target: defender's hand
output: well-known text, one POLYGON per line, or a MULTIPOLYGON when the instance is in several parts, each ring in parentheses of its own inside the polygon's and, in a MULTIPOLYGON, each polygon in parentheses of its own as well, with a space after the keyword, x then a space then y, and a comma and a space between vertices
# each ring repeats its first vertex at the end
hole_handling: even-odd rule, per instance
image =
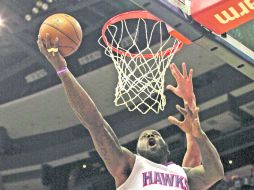
MULTIPOLYGON (((183 72, 182 74, 173 62, 171 65, 170 63, 170 68, 171 72, 177 83, 177 87, 173 87, 172 85, 167 85, 166 89, 170 90, 171 91, 188 103, 188 104, 191 108, 196 106, 196 102, 195 95, 193 91, 193 85, 192 81, 193 69, 190 69, 189 74, 188 76, 187 72, 186 65, 185 63, 182 63, 182 68, 183 72)), ((192 111, 194 111, 193 108, 192 111)))
POLYGON ((199 110, 199 108, 197 107, 195 107, 193 113, 190 109, 187 103, 185 103, 185 108, 183 108, 178 105, 176 105, 177 110, 182 114, 184 115, 184 121, 180 121, 174 117, 173 116, 169 116, 168 118, 169 122, 180 127, 181 130, 192 135, 197 138, 202 138, 204 135, 204 133, 202 129, 201 128, 198 114, 199 110))
POLYGON ((54 41, 54 43, 55 44, 51 45, 50 41, 50 36, 48 33, 46 34, 45 45, 43 42, 41 36, 38 36, 38 40, 37 43, 40 51, 47 59, 55 69, 56 70, 58 71, 67 66, 67 64, 64 58, 59 52, 58 50, 59 46, 59 40, 57 37, 54 41))

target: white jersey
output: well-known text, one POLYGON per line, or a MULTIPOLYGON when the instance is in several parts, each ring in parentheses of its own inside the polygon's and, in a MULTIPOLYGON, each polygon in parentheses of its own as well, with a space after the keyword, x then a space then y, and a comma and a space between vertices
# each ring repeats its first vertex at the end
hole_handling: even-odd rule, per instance
POLYGON ((130 175, 124 183, 117 188, 117 190, 189 190, 187 178, 187 176, 183 168, 177 165, 172 163, 167 165, 158 164, 146 159, 146 158, 136 155, 136 158, 134 166, 130 175))

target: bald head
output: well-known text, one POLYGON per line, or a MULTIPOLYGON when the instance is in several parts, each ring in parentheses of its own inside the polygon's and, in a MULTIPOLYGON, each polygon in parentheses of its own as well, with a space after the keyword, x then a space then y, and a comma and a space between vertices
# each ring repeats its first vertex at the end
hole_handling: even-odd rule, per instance
POLYGON ((137 145, 137 154, 138 154, 154 162, 158 163, 162 163, 167 162, 168 157, 170 152, 169 151, 168 146, 164 140, 159 132, 155 130, 145 130, 140 134, 137 145))

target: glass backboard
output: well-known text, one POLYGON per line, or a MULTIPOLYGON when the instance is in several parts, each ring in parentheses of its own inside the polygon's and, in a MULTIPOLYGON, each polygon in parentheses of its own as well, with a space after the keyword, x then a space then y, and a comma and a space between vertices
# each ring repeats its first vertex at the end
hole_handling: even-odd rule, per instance
POLYGON ((129 0, 141 8, 149 11, 155 15, 163 20, 176 30, 185 36, 189 39, 194 43, 211 52, 215 56, 219 58, 252 79, 254 79, 254 37, 253 33, 254 29, 254 19, 228 32, 227 35, 218 35, 210 31, 205 28, 200 24, 194 21, 191 16, 188 15, 185 10, 180 9, 181 6, 176 7, 176 3, 172 3, 171 1, 180 2, 186 5, 188 0, 129 0))
POLYGON ((246 23, 228 32, 230 36, 231 36, 253 51, 254 51, 254 20, 251 21, 246 23))

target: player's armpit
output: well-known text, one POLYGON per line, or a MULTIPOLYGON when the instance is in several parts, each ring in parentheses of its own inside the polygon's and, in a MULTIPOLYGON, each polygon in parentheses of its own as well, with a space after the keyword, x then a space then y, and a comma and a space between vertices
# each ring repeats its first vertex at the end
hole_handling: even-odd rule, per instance
POLYGON ((188 182, 190 190, 204 190, 208 189, 211 185, 212 184, 205 180, 205 174, 204 169, 202 165, 199 165, 199 166, 192 168, 184 168, 184 169, 186 173, 188 178, 188 182))
POLYGON ((121 146, 114 132, 107 122, 104 119, 103 126, 97 126, 89 127, 89 131, 93 140, 93 142, 97 151, 104 162, 108 170, 114 178, 116 182, 116 186, 120 186, 128 177, 128 171, 131 171, 133 167, 135 160, 135 155, 131 152, 125 148, 121 146))

